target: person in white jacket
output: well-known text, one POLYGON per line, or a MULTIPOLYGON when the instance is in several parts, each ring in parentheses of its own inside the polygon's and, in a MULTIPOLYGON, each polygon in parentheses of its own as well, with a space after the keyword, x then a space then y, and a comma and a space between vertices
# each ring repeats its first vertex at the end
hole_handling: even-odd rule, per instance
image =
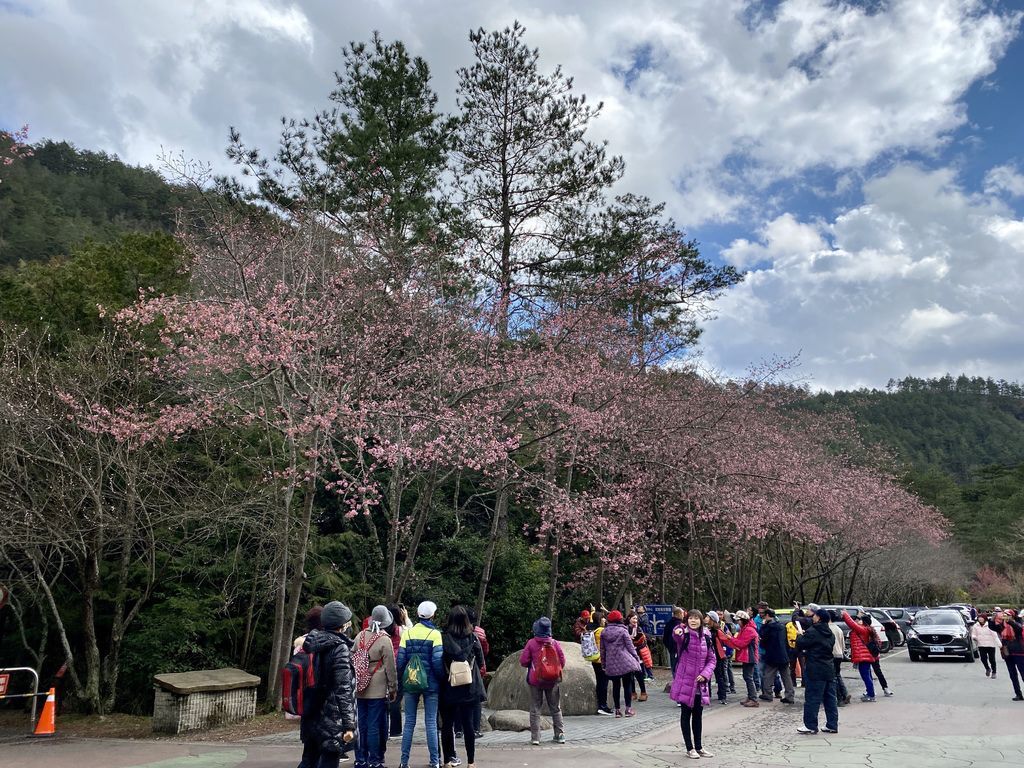
POLYGON ((987 677, 995 680, 997 669, 995 657, 996 651, 1002 644, 999 634, 989 626, 987 614, 980 613, 975 624, 971 627, 971 634, 974 645, 979 649, 980 657, 985 669, 987 677))
POLYGON ((845 648, 846 644, 844 634, 836 622, 829 622, 829 627, 835 638, 833 649, 833 659, 835 674, 837 697, 839 706, 844 706, 850 703, 851 697, 848 691, 841 675, 841 666, 845 657, 845 648))

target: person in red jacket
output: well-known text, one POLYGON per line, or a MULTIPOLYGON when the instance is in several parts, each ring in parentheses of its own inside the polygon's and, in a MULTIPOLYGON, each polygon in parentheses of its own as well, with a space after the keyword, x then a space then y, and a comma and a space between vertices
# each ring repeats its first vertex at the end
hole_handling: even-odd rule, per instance
POLYGON ((868 644, 874 642, 877 648, 878 639, 872 623, 870 614, 862 611, 858 616, 856 621, 844 610, 841 616, 851 631, 849 636, 851 655, 851 662, 857 666, 865 685, 866 691, 861 700, 867 702, 872 702, 876 701, 872 672, 872 668, 876 669, 886 697, 892 695, 882 674, 879 662, 879 656, 869 649, 868 644))
POLYGON ((723 644, 736 650, 736 659, 742 664, 742 675, 747 691, 747 699, 740 703, 746 707, 759 707, 754 681, 754 669, 758 660, 758 636, 755 626, 747 612, 738 610, 734 615, 740 625, 740 630, 735 637, 728 636, 720 628, 717 634, 717 639, 723 644))

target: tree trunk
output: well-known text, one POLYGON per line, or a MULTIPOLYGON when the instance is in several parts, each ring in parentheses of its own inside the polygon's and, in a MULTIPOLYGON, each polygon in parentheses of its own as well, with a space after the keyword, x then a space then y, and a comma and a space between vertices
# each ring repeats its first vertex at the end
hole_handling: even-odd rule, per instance
POLYGON ((482 623, 487 592, 493 573, 494 566, 497 558, 499 542, 502 536, 506 521, 509 498, 508 486, 504 481, 498 491, 490 534, 490 538, 484 560, 479 589, 475 607, 478 621, 482 623))
POLYGON ((290 482, 283 491, 282 505, 278 535, 277 569, 275 588, 274 619, 272 634, 272 644, 267 678, 268 682, 266 698, 267 703, 276 709, 280 704, 278 675, 281 667, 284 649, 291 639, 285 636, 285 622, 290 551, 290 542, 291 506, 294 494, 294 486, 290 482))
POLYGON ((412 537, 405 559, 396 591, 395 600, 400 600, 402 596, 414 569, 415 560, 420 542, 432 509, 433 494, 437 484, 437 470, 431 472, 420 493, 414 511, 415 525, 412 537))
MULTIPOLYGON (((401 517, 402 490, 404 459, 400 454, 390 475, 387 493, 387 503, 389 515, 387 540, 385 588, 389 603, 397 602, 396 587, 397 557, 401 517)), ((402 431, 400 423, 398 440, 401 440, 402 431)))
POLYGON ((604 561, 602 557, 598 562, 595 580, 596 606, 599 607, 603 605, 604 579, 605 581, 604 566, 604 561))
POLYGON ((94 539, 86 556, 82 588, 82 629, 84 637, 84 652, 86 667, 86 679, 82 698, 86 705, 88 712, 103 714, 100 690, 101 662, 96 627, 96 610, 95 601, 100 589, 100 557, 96 549, 98 541, 94 539))

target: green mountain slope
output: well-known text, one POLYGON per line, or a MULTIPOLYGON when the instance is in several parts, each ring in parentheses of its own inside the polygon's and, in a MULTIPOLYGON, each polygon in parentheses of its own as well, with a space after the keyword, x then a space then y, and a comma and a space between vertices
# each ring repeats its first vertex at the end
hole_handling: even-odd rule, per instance
POLYGON ((83 241, 109 242, 126 232, 170 232, 174 229, 176 210, 191 199, 188 191, 169 184, 152 169, 133 167, 103 153, 80 150, 65 142, 48 142, 33 147, 33 156, 19 161, 4 169, 4 180, 0 187, 0 266, 42 260, 65 255, 83 241))

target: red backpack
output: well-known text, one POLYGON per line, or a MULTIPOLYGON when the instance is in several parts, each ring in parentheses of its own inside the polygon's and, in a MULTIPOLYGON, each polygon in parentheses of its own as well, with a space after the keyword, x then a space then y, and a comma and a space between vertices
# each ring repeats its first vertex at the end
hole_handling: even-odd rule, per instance
POLYGON ((383 632, 371 634, 364 631, 359 642, 356 646, 352 656, 356 685, 356 692, 361 693, 368 688, 372 680, 373 675, 383 667, 383 659, 379 660, 371 671, 369 660, 369 652, 377 640, 387 636, 383 632))
POLYGON ((562 667, 559 661, 558 654, 552 642, 542 644, 536 667, 536 675, 538 682, 552 683, 556 683, 560 681, 562 677, 562 667))
POLYGON ((302 716, 304 712, 304 700, 309 689, 315 689, 318 677, 318 665, 316 656, 308 653, 301 648, 291 658, 281 670, 282 709, 292 715, 302 716))

